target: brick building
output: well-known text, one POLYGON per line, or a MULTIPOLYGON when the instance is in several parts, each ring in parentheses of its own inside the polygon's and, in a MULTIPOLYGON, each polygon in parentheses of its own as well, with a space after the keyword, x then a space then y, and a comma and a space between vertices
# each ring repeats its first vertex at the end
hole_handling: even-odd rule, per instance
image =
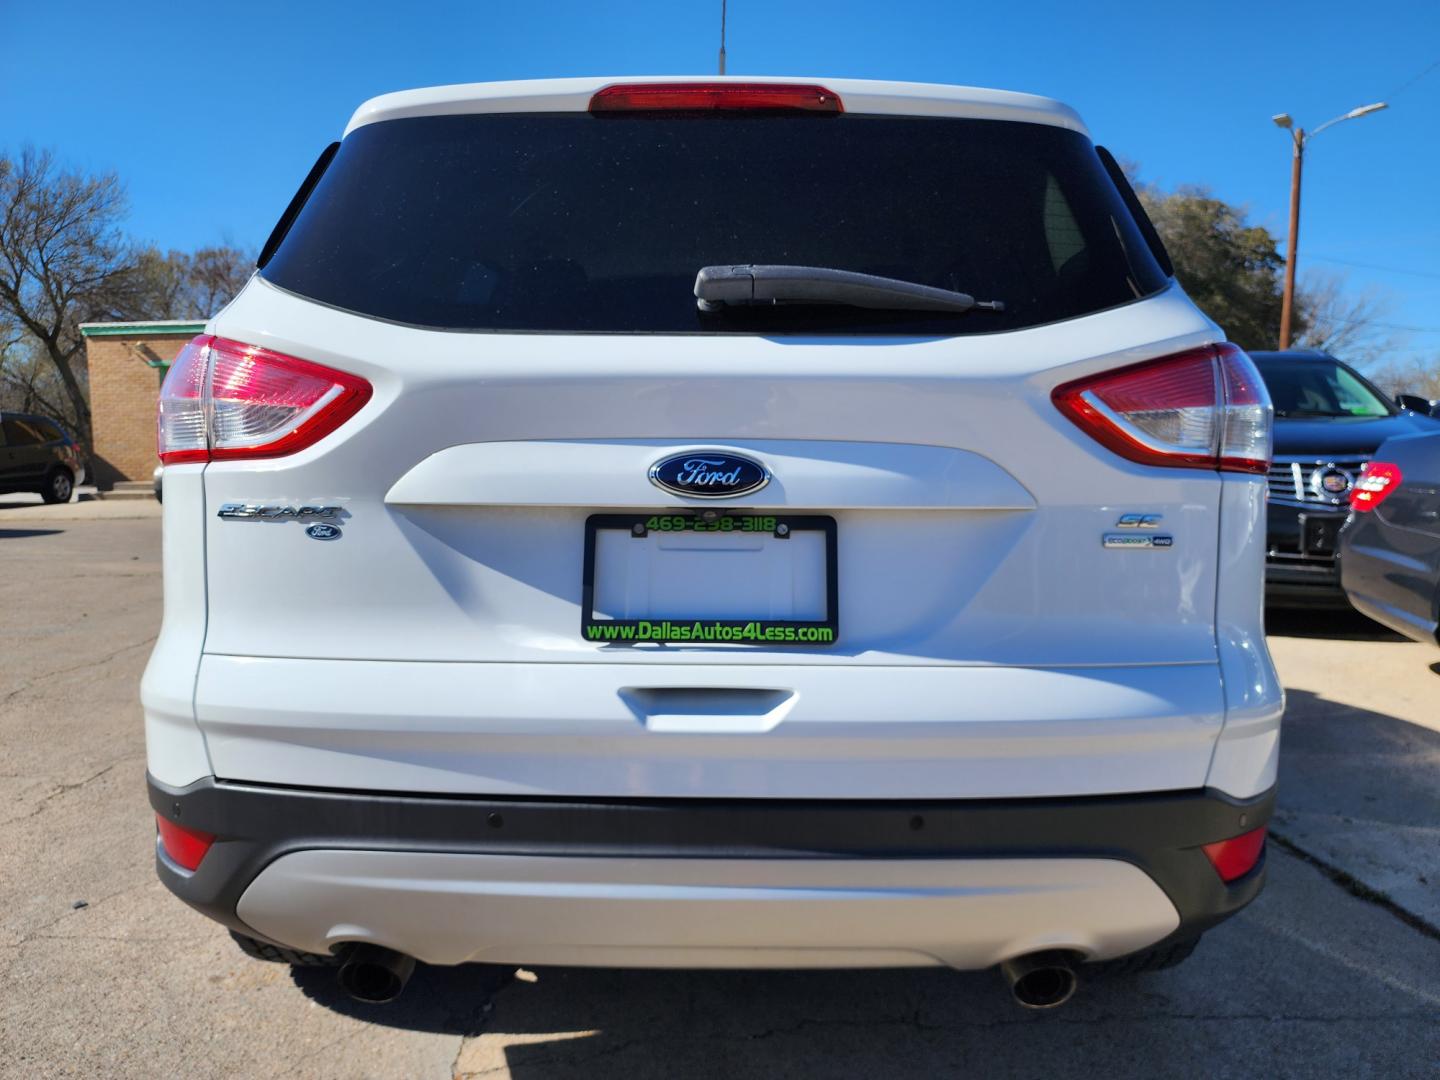
POLYGON ((203 330, 203 322, 166 321, 126 323, 88 323, 79 327, 86 341, 89 377, 95 482, 104 489, 120 481, 149 481, 156 465, 155 413, 159 387, 170 364, 186 342, 203 330))

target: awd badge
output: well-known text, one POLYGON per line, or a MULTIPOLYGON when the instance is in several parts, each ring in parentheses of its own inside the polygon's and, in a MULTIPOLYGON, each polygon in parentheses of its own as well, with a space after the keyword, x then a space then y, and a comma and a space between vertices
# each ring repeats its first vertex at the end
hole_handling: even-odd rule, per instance
POLYGON ((1134 533, 1112 533, 1103 535, 1103 543, 1105 548, 1168 548, 1173 546, 1173 537, 1169 535, 1134 533))

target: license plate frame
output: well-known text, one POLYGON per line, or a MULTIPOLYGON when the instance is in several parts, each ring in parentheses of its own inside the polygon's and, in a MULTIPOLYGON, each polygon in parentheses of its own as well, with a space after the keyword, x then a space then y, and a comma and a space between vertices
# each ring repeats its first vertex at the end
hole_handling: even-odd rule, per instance
POLYGON ((581 637, 587 642, 608 646, 679 645, 803 648, 812 647, 831 648, 839 639, 837 528, 834 516, 817 514, 769 514, 738 512, 711 516, 703 511, 677 513, 674 509, 644 513, 606 513, 589 515, 585 522, 581 612, 581 637), (708 619, 597 619, 594 612, 597 533, 602 530, 625 531, 642 538, 653 531, 676 532, 769 532, 779 540, 805 530, 821 532, 824 538, 826 614, 825 620, 708 619), (744 520, 773 522, 773 529, 751 527, 724 529, 719 523, 725 517, 737 525, 744 520), (679 517, 690 523, 684 528, 650 529, 647 524, 659 518, 672 522, 679 517), (650 629, 641 637, 641 623, 650 629), (631 627, 630 636, 624 636, 623 627, 631 627))

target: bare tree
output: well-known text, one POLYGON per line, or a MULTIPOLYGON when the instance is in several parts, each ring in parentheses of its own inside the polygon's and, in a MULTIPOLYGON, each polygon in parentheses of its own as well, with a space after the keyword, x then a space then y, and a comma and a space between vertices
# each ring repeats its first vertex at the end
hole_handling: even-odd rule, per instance
POLYGON ((57 376, 80 440, 89 446, 90 428, 80 322, 121 315, 134 284, 134 258, 116 226, 126 207, 123 188, 115 173, 88 175, 56 166, 52 152, 26 148, 16 157, 0 153, 0 309, 36 343, 57 376))
POLYGON ((210 318, 229 302, 244 286, 254 271, 257 252, 237 247, 232 242, 216 246, 200 248, 186 257, 184 279, 186 286, 184 298, 195 318, 210 318))
POLYGON ((1405 393, 1418 395, 1432 401, 1440 400, 1440 353, 1427 358, 1417 356, 1388 360, 1379 365, 1368 374, 1381 388, 1393 395, 1405 393))
POLYGON ((1298 305, 1305 315, 1305 328, 1295 341, 1296 347, 1316 349, 1327 352, 1362 368, 1369 368, 1383 363, 1405 344, 1382 323, 1393 305, 1382 290, 1372 288, 1357 292, 1349 290, 1345 275, 1327 272, 1312 272, 1307 274, 1299 291, 1298 305))
POLYGON ((9 403, 21 401, 67 423, 88 447, 91 434, 83 340, 78 328, 82 322, 112 319, 208 319, 238 292, 253 270, 254 254, 227 243, 187 253, 136 247, 123 236, 118 225, 127 210, 123 186, 114 172, 90 175, 58 166, 51 152, 25 148, 17 157, 0 152, 0 398, 9 403))
POLYGON ((137 280, 131 300, 135 318, 160 319, 208 319, 226 305, 240 290, 254 271, 255 253, 227 243, 198 249, 192 253, 171 250, 163 255, 153 247, 140 250, 137 255, 135 276, 137 280))

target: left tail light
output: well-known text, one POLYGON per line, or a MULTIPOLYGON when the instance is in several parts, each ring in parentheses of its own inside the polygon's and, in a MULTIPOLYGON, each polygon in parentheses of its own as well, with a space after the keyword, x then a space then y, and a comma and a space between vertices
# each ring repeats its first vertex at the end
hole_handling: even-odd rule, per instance
POLYGON ((365 379, 268 349, 204 334, 188 343, 172 364, 161 389, 157 420, 158 457, 165 463, 273 457, 294 453, 319 441, 357 413, 369 399, 373 389, 365 379))
POLYGON ((214 835, 180 825, 157 813, 156 818, 158 835, 165 854, 178 865, 187 870, 193 871, 198 868, 214 841, 214 835))
POLYGON ((1148 465, 1222 470, 1266 474, 1271 456, 1272 407, 1262 379, 1249 357, 1237 347, 1225 342, 1106 372, 1062 385, 1051 393, 1055 405, 1088 434, 1121 456, 1148 465))

